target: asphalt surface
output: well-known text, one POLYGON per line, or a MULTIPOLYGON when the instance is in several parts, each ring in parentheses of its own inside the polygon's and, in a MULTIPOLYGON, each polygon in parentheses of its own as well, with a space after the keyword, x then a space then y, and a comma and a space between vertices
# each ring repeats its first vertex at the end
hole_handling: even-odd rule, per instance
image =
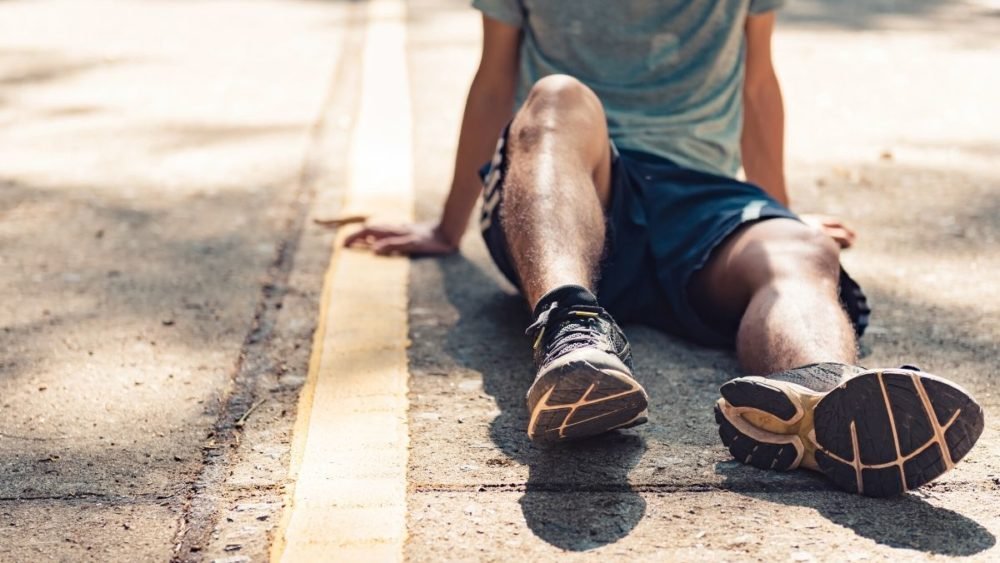
MULTIPOLYGON (((359 3, 330 1, 157 2, 0 2, 0 290, 0 560, 265 560, 281 508, 298 392, 305 378, 321 280, 334 234, 311 221, 337 215, 350 127, 358 107, 359 3)), ((494 268, 474 231, 457 257, 414 261, 410 283, 410 447, 406 557, 411 560, 607 559, 618 560, 894 560, 966 557, 997 559, 1000 528, 1000 424, 996 364, 1000 331, 1000 175, 997 171, 1000 79, 994 71, 1000 45, 1000 6, 980 2, 795 2, 781 16, 774 49, 788 112, 788 169, 795 208, 842 216, 858 228, 859 242, 843 261, 868 292, 876 313, 863 345, 865 366, 916 364, 968 387, 987 410, 986 432, 958 469, 921 491, 891 500, 869 500, 835 491, 816 475, 764 473, 732 462, 716 437, 710 409, 719 385, 738 371, 727 352, 694 347, 643 327, 628 327, 640 379, 651 395, 651 424, 568 448, 546 452, 526 442, 523 397, 531 378, 526 308, 494 268)), ((462 105, 478 56, 478 15, 461 0, 410 1, 409 53, 418 215, 433 219, 448 186, 462 105)))
MULTIPOLYGON (((997 409, 996 358, 1000 333, 996 246, 1000 180, 991 162, 1000 152, 994 126, 1000 113, 988 100, 1000 90, 997 78, 982 71, 997 54, 996 25, 966 5, 879 5, 838 9, 826 3, 795 3, 781 18, 774 48, 788 112, 788 171, 796 209, 842 216, 859 230, 859 242, 843 261, 868 292, 876 315, 863 345, 865 366, 913 364, 954 379, 974 392, 987 411, 987 428, 979 445, 956 470, 922 491, 886 501, 865 499, 833 490, 821 478, 804 472, 776 474, 735 464, 720 445, 711 411, 720 384, 739 372, 729 353, 692 346, 644 327, 625 327, 633 347, 637 376, 651 396, 649 425, 556 451, 536 448, 526 440, 524 394, 531 380, 528 310, 492 265, 474 230, 464 241, 461 257, 416 262, 411 282, 410 537, 406 553, 410 559, 505 560, 509 559, 652 560, 900 560, 939 557, 1000 558, 996 542, 1000 521, 992 501, 1000 491, 999 428, 990 414, 997 409)), ((412 62, 416 111, 417 182, 425 218, 431 219, 450 179, 451 153, 466 79, 475 68, 476 18, 456 4, 430 1, 416 4, 423 17, 411 28, 412 62)))
POLYGON ((352 74, 340 55, 357 40, 351 4, 320 2, 6 2, 0 3, 0 283, 5 296, 0 308, 0 560, 149 560, 265 557, 280 510, 296 398, 305 376, 321 280, 333 235, 310 223, 310 213, 331 214, 344 128, 349 127, 354 93, 341 94, 336 81, 352 74))

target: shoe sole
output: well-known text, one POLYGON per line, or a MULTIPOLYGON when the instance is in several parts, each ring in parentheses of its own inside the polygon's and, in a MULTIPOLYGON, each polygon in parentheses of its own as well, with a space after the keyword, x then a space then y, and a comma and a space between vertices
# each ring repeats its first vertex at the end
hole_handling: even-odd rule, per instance
POLYGON ((528 434, 532 441, 548 444, 598 435, 612 430, 633 427, 646 422, 648 397, 642 386, 629 375, 626 367, 615 359, 610 361, 606 353, 588 350, 569 353, 547 368, 547 372, 537 379, 529 390, 527 397, 529 414, 528 434))
POLYGON ((875 497, 893 496, 924 485, 948 471, 970 451, 984 429, 983 410, 967 392, 957 385, 929 374, 905 370, 883 370, 862 372, 828 393, 817 393, 799 385, 754 376, 735 379, 721 387, 722 396, 714 409, 722 441, 738 461, 764 469, 789 470, 801 467, 821 472, 844 490, 875 497))

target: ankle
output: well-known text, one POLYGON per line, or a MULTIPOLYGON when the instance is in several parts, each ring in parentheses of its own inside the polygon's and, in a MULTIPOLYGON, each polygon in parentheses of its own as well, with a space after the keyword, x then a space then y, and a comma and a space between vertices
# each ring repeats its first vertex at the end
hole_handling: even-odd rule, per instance
POLYGON ((579 305, 594 306, 598 306, 598 302, 596 297, 588 288, 578 285, 564 285, 555 288, 544 294, 538 301, 533 310, 533 317, 537 318, 540 314, 552 306, 553 302, 560 307, 566 307, 579 305))

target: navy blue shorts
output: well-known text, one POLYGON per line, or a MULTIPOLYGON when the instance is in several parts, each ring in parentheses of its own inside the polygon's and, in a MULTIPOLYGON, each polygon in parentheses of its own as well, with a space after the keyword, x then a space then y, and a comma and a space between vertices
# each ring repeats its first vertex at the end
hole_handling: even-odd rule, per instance
MULTIPOLYGON (((633 151, 618 151, 612 143, 612 200, 606 213, 607 239, 597 292, 601 304, 619 323, 638 322, 709 346, 732 346, 736 330, 724 328, 701 317, 691 303, 688 288, 692 275, 705 265, 713 251, 741 225, 771 218, 799 218, 757 186, 734 179, 685 168, 661 157, 633 151)), ((498 143, 494 159, 480 171, 484 184, 481 226, 484 239, 494 262, 513 284, 520 287, 509 253, 500 218, 507 163, 505 130, 498 143)), ((860 337, 867 325, 870 310, 859 286, 842 269, 840 284, 841 300, 860 337)))

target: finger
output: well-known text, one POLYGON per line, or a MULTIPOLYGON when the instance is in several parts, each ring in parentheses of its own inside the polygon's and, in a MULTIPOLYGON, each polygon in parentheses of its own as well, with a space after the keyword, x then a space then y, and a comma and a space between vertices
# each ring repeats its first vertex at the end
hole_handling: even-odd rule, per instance
POLYGON ((849 246, 855 240, 856 236, 855 231, 846 225, 842 223, 838 223, 835 228, 835 229, 839 236, 843 238, 849 246))
POLYGON ((825 218, 817 224, 825 228, 850 230, 850 228, 842 221, 836 218, 825 218))
POLYGON ((399 228, 382 226, 366 226, 345 238, 345 246, 352 246, 359 242, 370 243, 382 238, 402 235, 403 231, 399 228))
POLYGON ((357 242, 365 241, 370 234, 370 230, 368 228, 364 228, 347 236, 344 241, 344 246, 349 247, 354 246, 357 242))
POLYGON ((834 239, 842 249, 851 246, 853 238, 849 232, 840 228, 827 228, 826 231, 827 235, 834 239))
POLYGON ((841 247, 844 249, 850 248, 853 245, 856 238, 855 234, 851 231, 847 231, 847 233, 841 243, 841 247))
POLYGON ((845 227, 844 229, 845 237, 849 243, 853 243, 856 239, 857 235, 856 235, 855 231, 845 227))
POLYGON ((409 254, 415 250, 415 238, 411 235, 404 235, 384 238, 373 243, 371 248, 374 253, 378 255, 409 254))

